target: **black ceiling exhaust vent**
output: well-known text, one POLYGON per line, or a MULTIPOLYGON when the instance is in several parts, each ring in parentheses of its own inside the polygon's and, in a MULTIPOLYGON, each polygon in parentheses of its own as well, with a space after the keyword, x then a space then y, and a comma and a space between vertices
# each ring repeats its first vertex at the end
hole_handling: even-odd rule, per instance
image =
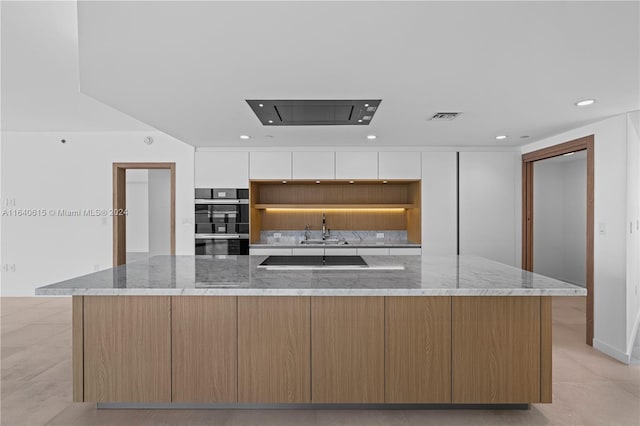
POLYGON ((245 100, 249 105, 263 125, 268 126, 331 125, 368 125, 371 121, 381 102, 381 98, 372 100, 245 100))

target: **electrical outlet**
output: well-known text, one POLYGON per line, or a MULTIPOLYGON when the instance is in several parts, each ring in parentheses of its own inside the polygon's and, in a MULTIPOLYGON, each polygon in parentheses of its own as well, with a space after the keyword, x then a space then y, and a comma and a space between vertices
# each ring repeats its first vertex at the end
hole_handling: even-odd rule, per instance
POLYGON ((379 239, 384 238, 384 233, 380 232, 378 233, 376 233, 376 238, 378 238, 379 239))
POLYGON ((599 224, 599 234, 601 235, 605 235, 606 233, 606 223, 602 222, 600 223, 599 224))
POLYGON ((14 264, 3 264, 2 267, 2 271, 5 272, 16 272, 16 265, 14 264))
POLYGON ((275 233, 273 234, 274 238, 281 238, 282 236, 282 234, 280 233, 275 233))
POLYGON ((99 271, 99 264, 95 264, 94 267, 94 271, 99 271))

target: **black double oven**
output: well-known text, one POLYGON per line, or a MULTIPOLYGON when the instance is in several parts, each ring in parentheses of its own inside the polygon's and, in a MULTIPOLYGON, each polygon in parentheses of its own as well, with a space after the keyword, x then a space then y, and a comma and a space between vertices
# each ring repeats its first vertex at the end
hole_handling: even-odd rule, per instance
POLYGON ((249 210, 248 189, 210 188, 195 188, 195 255, 242 255, 249 254, 249 210))

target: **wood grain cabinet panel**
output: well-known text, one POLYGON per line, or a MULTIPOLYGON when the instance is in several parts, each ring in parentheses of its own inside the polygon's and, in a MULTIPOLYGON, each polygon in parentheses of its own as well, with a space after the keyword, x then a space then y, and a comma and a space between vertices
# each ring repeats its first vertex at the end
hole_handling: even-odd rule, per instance
POLYGON ((238 402, 245 403, 310 403, 310 297, 257 297, 238 297, 238 402))
POLYGON ((202 297, 177 296, 172 298, 171 320, 172 324, 172 402, 228 403, 237 402, 237 314, 236 297, 200 296, 202 297))
POLYGON ((312 399, 314 403, 384 403, 384 297, 312 297, 312 399))
POLYGON ((385 331, 386 335, 385 354, 385 403, 451 403, 451 297, 386 297, 385 306, 385 331))
POLYGON ((89 402, 171 402, 171 347, 170 298, 166 296, 85 296, 83 305, 84 329, 84 401, 89 402))
POLYGON ((540 297, 486 297, 452 297, 452 306, 453 364, 452 403, 525 403, 540 402, 540 297))

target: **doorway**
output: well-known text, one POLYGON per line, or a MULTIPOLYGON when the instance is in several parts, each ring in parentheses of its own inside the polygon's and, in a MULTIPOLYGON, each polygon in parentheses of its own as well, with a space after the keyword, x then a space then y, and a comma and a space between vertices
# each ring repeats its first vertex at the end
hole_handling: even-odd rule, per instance
POLYGON ((113 209, 115 213, 123 212, 113 216, 113 267, 127 263, 127 255, 129 251, 129 261, 142 257, 160 254, 168 254, 175 255, 175 163, 113 163, 113 209), (132 229, 127 229, 128 220, 132 229))
POLYGON ((522 156, 522 192, 523 196, 522 223, 522 268, 529 271, 533 271, 534 259, 534 168, 535 162, 565 155, 569 153, 582 151, 586 151, 586 227, 584 231, 586 235, 586 271, 585 269, 587 295, 586 312, 586 343, 592 347, 593 341, 594 294, 593 290, 594 280, 593 272, 594 268, 594 135, 585 137, 528 153, 522 156))

